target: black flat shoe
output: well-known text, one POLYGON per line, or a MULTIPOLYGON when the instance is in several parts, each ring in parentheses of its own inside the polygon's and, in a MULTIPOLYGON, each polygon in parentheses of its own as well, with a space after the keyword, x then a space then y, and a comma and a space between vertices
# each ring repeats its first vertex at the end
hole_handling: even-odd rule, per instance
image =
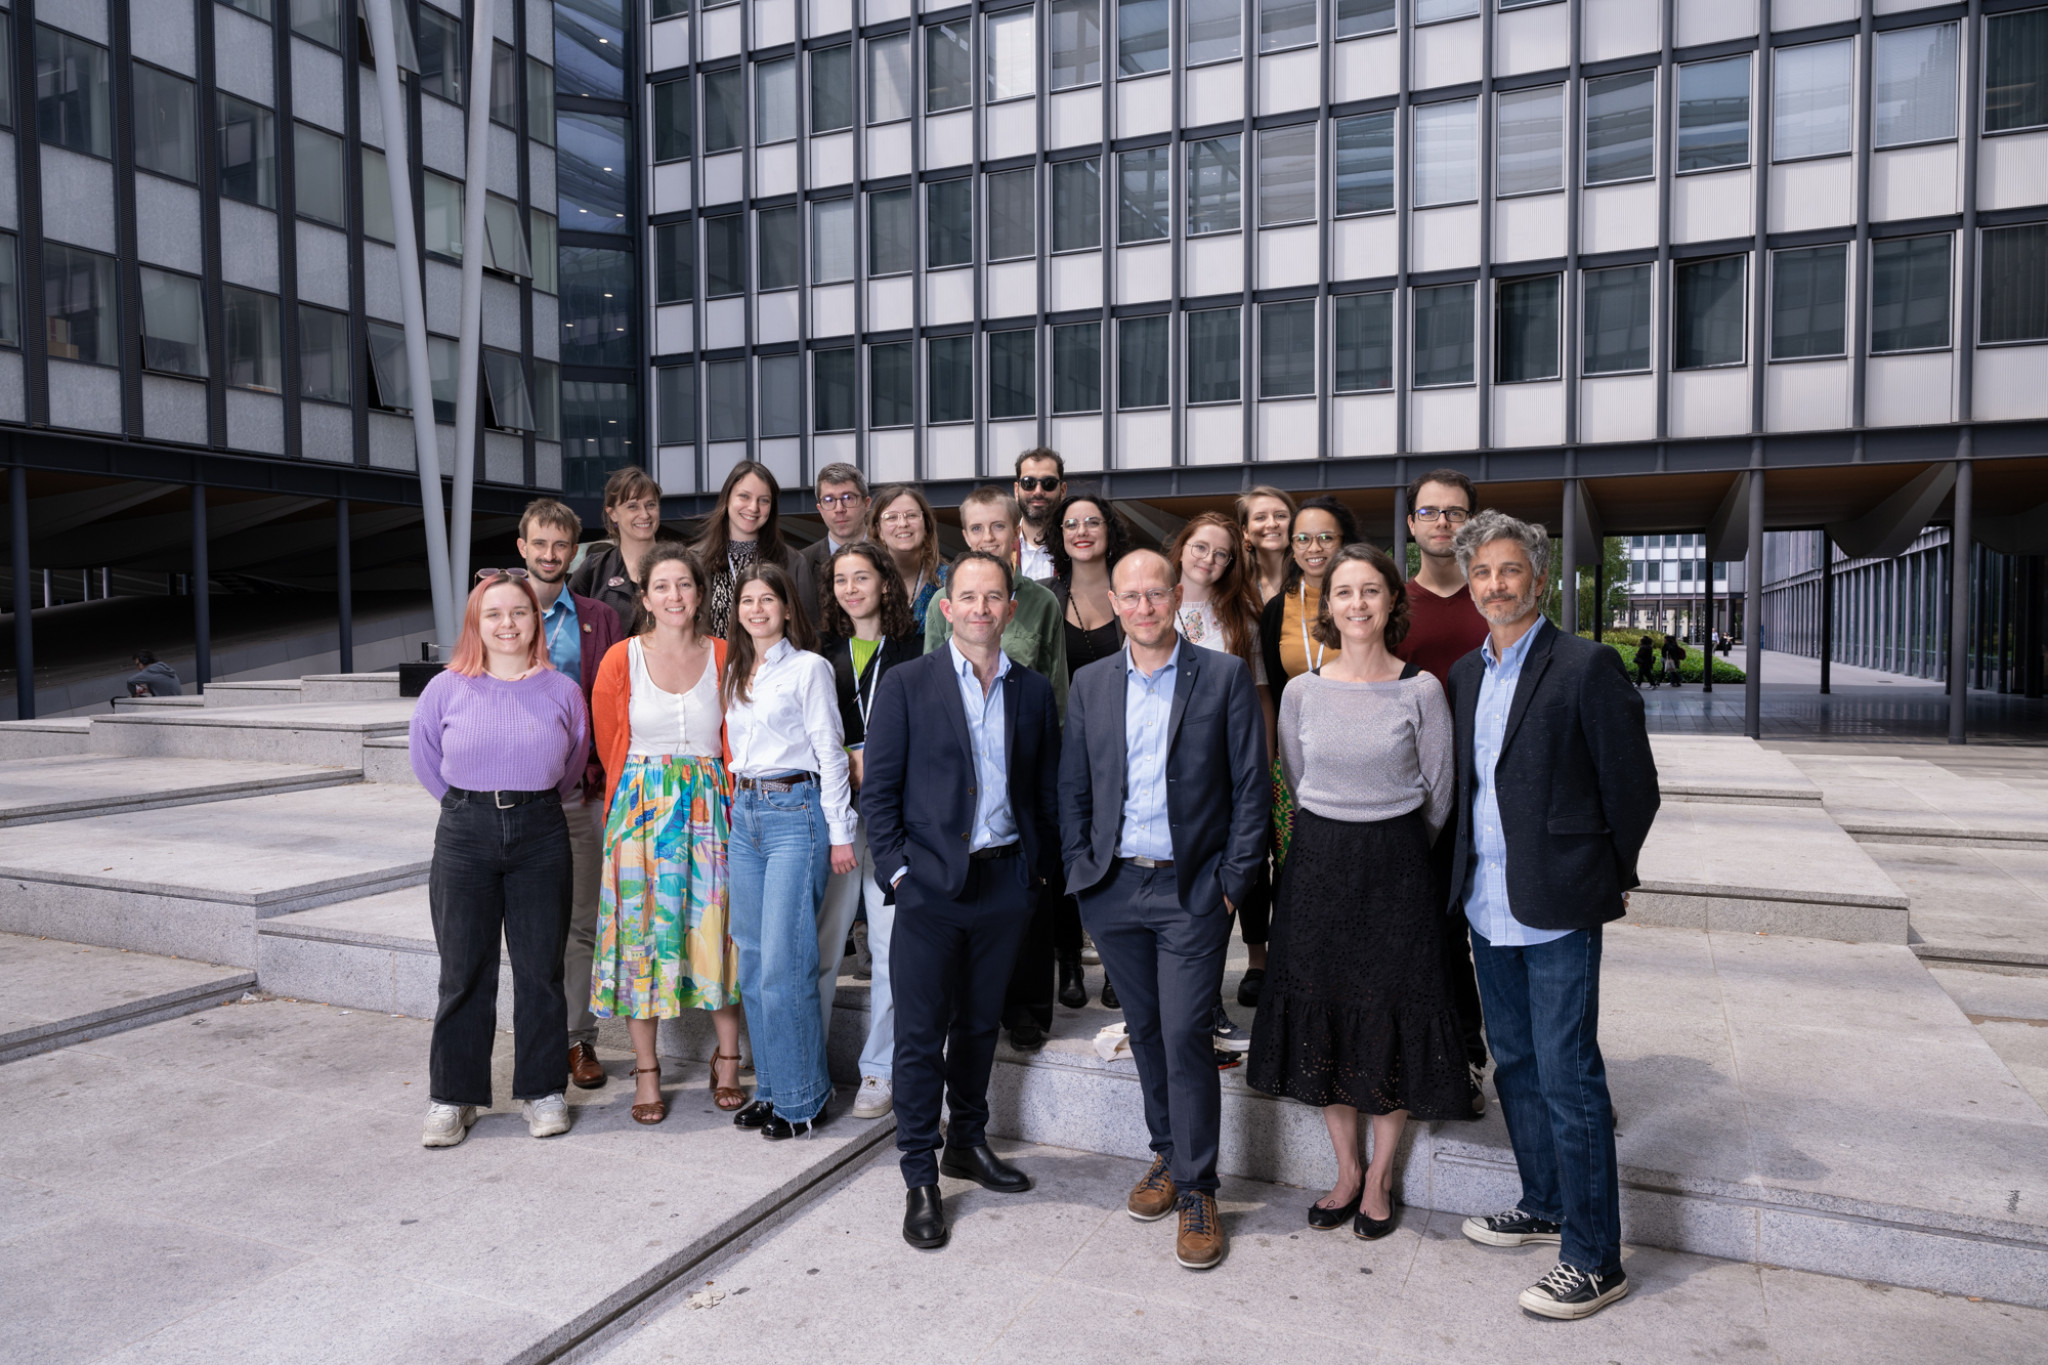
POLYGON ((1085 1007, 1088 1001, 1083 968, 1079 956, 1063 958, 1058 962, 1058 1002, 1069 1009, 1079 1009, 1085 1007))
POLYGON ((1335 1230, 1354 1217, 1358 1210, 1362 1196, 1362 1189, 1346 1204, 1337 1208, 1327 1208, 1318 1203, 1310 1206, 1308 1213, 1308 1225, 1315 1230, 1335 1230))
POLYGON ((790 1121, 777 1114, 771 1114, 760 1130, 764 1139, 774 1141, 810 1136, 823 1124, 824 1116, 822 1112, 818 1115, 803 1121, 790 1121))
POLYGON ((771 1103, 760 1100, 754 1100, 736 1112, 733 1117, 733 1122, 736 1127, 748 1129, 757 1129, 766 1124, 773 1112, 771 1103))
POLYGON ((1106 974, 1100 998, 1101 1003, 1105 1008, 1113 1010, 1120 1009, 1120 1002, 1113 986, 1106 974))
POLYGON ((1012 1047, 1020 1052, 1032 1052, 1042 1049, 1047 1041, 1047 1034, 1034 1022, 1026 1022, 1009 1030, 1009 1040, 1012 1047))
POLYGON ((950 1229, 945 1217, 940 1187, 935 1184, 913 1188, 907 1191, 906 1208, 903 1224, 903 1237, 908 1244, 921 1249, 938 1249, 948 1242, 950 1229))
POLYGON ((1255 1009, 1258 1004, 1265 977, 1265 968, 1250 968, 1244 973, 1237 991, 1237 1002, 1243 1007, 1255 1009))
POLYGON ((1377 1240, 1390 1234, 1398 1224, 1401 1206, 1398 1200, 1391 1200, 1389 1217, 1383 1220, 1374 1219, 1360 1209, 1353 1220, 1353 1231, 1356 1238, 1366 1241, 1377 1240))
POLYGON ((949 1147, 944 1150, 939 1168, 942 1175, 973 1181, 994 1193, 1022 1193, 1031 1189, 1033 1183, 1030 1177, 997 1157, 987 1145, 966 1148, 949 1147))

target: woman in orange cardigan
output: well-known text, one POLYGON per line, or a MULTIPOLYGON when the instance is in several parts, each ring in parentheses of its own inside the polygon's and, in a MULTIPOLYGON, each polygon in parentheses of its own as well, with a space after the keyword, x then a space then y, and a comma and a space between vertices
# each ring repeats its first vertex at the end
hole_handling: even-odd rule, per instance
POLYGON ((626 1018, 636 1056, 633 1119, 649 1125, 666 1118, 656 1047, 656 1021, 696 1008, 711 1011, 718 1042, 712 1063, 711 1086, 717 1107, 733 1111, 746 1101, 739 1082, 737 954, 728 930, 727 852, 730 788, 718 680, 724 669, 724 643, 707 635, 707 577, 693 553, 678 543, 658 542, 639 567, 640 607, 635 633, 606 653, 592 692, 592 725, 608 782, 603 875, 591 1003, 594 1016, 626 1018))

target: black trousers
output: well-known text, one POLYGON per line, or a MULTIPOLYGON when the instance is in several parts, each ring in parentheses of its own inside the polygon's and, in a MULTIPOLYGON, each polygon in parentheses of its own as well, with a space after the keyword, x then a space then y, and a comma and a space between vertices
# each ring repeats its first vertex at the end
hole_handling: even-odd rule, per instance
POLYGON ((1488 1058, 1481 1001, 1475 972, 1468 924, 1460 911, 1449 908, 1449 886, 1453 857, 1453 832, 1446 828, 1431 847, 1432 876, 1448 919, 1441 939, 1443 968, 1459 1023, 1467 1064, 1484 1068, 1488 1058))
POLYGON ((895 1016, 892 1087, 900 1163, 907 1189, 937 1183, 942 1103, 948 1116, 946 1144, 957 1149, 984 1145, 989 1108, 988 1091, 1008 983, 1032 914, 1024 859, 1014 857, 971 863, 968 882, 960 900, 939 899, 919 891, 907 875, 898 885, 889 966, 895 1016))
POLYGON ((565 1090, 567 1079, 567 1024, 563 963, 572 899, 572 857, 565 816, 558 802, 548 800, 499 810, 489 799, 450 796, 442 801, 429 877, 430 907, 440 961, 439 998, 430 1048, 430 1093, 433 1101, 486 1107, 492 1103, 491 1059, 496 1023, 501 937, 510 954, 514 986, 514 1099, 533 1099, 565 1090))
MULTIPOLYGON (((1007 988, 1002 1015, 1002 1027, 1012 1029, 1028 1023, 1049 1031, 1053 1022, 1056 997, 1056 969, 1055 924, 1061 905, 1071 908, 1071 899, 1065 895, 1063 884, 1055 883, 1030 889, 1028 896, 1032 907, 1007 988)), ((1078 954, 1080 949, 1077 917, 1072 952, 1078 954)))

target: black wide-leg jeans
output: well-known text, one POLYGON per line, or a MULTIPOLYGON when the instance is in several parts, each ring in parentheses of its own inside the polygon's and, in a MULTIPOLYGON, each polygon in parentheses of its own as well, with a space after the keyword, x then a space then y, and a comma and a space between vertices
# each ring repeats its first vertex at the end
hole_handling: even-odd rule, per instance
POLYGON ((563 957, 573 899, 572 856, 565 815, 558 801, 544 800, 500 809, 489 793, 461 797, 451 792, 442 802, 429 878, 430 907, 440 961, 439 997, 430 1049, 431 1099, 442 1103, 483 1106, 492 1104, 491 1059, 497 1013, 501 937, 510 954, 514 989, 514 1099, 522 1101, 564 1091, 568 1080, 563 957))

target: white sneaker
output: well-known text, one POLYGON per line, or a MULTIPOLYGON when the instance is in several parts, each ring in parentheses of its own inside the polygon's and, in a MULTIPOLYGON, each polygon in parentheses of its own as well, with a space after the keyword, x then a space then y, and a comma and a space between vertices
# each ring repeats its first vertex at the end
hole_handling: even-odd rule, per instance
POLYGON ((426 1147, 449 1147, 460 1144, 465 1138, 468 1130, 477 1120, 476 1106, 460 1106, 435 1102, 431 1104, 422 1135, 422 1145, 426 1147))
POLYGON ((543 1138, 567 1132, 570 1127, 570 1118, 564 1095, 558 1092, 538 1099, 522 1101, 522 1113, 527 1123, 530 1135, 536 1138, 543 1138))
POLYGON ((1090 936, 1084 935, 1084 944, 1079 957, 1083 964, 1089 966, 1101 966, 1101 961, 1099 951, 1090 936))
POLYGON ((890 1112, 894 1103, 890 1079, 867 1074, 863 1079, 852 1110, 852 1116, 859 1119, 876 1119, 890 1112))

